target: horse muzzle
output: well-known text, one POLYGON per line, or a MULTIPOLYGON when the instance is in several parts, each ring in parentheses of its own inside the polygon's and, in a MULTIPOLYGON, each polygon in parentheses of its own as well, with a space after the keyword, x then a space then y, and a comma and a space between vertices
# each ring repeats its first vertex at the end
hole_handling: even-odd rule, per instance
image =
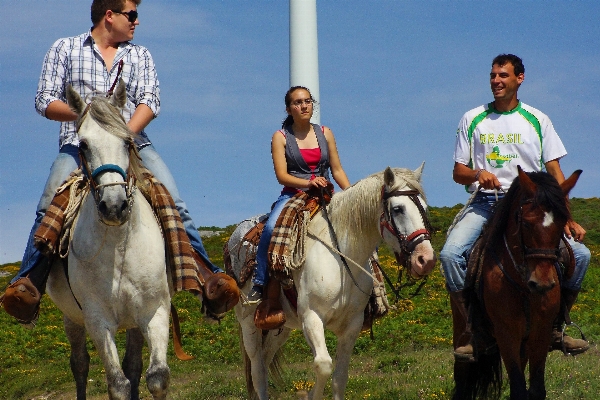
POLYGON ((421 278, 430 274, 434 269, 436 262, 436 256, 429 240, 425 240, 417 245, 410 256, 410 273, 415 278, 421 278))
POLYGON ((130 201, 122 187, 112 187, 117 190, 109 190, 109 188, 104 188, 98 196, 96 200, 97 208, 100 219, 104 224, 111 226, 120 226, 128 220, 130 213, 130 201))

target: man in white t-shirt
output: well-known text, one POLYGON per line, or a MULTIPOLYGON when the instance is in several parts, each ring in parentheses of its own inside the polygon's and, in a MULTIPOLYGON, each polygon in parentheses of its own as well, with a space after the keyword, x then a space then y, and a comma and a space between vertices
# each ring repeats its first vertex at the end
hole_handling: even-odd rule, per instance
MULTIPOLYGON (((473 361, 473 350, 471 336, 463 294, 468 256, 484 225, 490 217, 498 195, 506 191, 517 176, 517 164, 526 172, 545 171, 555 177, 559 184, 566 180, 558 162, 567 153, 549 118, 538 110, 519 101, 516 93, 524 79, 524 68, 521 58, 511 54, 502 54, 493 59, 490 77, 490 83, 494 101, 469 111, 463 116, 458 126, 454 156, 453 179, 472 193, 479 190, 450 233, 440 255, 441 262, 451 300, 453 317, 466 325, 463 335, 456 339, 454 345, 455 359, 459 361, 473 361)), ((587 231, 571 219, 565 227, 565 235, 575 254, 576 266, 572 278, 562 283, 561 296, 569 310, 574 304, 590 260, 590 251, 581 243, 587 231)), ((564 341, 567 352, 575 355, 587 350, 589 345, 585 340, 572 338, 565 335, 564 341)), ((556 319, 552 349, 562 349, 560 326, 561 321, 556 319)))

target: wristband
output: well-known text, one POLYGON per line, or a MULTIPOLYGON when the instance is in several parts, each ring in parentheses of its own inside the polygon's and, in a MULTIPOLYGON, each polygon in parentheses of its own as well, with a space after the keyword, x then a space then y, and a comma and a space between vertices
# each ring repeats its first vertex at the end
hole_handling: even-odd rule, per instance
POLYGON ((475 181, 478 181, 479 179, 479 177, 484 170, 485 169, 479 169, 476 174, 475 177, 475 181))

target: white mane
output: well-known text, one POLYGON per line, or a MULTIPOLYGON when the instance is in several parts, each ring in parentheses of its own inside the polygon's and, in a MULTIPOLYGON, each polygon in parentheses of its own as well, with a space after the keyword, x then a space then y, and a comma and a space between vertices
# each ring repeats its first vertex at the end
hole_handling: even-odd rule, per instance
MULTIPOLYGON (((345 190, 334 195, 328 207, 331 221, 334 227, 345 227, 337 232, 340 237, 345 236, 344 232, 352 230, 356 232, 368 232, 379 227, 373 221, 378 220, 378 216, 383 212, 381 197, 381 189, 384 185, 384 172, 382 171, 364 178, 345 190)), ((393 186, 386 190, 395 191, 407 186, 411 189, 418 190, 425 201, 425 195, 422 186, 412 170, 403 168, 392 168, 395 178, 393 186)), ((359 236, 351 235, 346 238, 351 241, 359 240, 359 236)), ((357 243, 348 243, 352 246, 357 243)))

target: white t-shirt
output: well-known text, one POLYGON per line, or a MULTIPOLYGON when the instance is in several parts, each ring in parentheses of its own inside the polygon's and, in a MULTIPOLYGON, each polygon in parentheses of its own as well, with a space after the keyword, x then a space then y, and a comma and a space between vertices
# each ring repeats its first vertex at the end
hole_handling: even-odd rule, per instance
MULTIPOLYGON (((545 170, 545 163, 565 156, 567 153, 550 120, 547 116, 538 110, 520 102, 516 108, 508 112, 500 112, 494 109, 492 103, 475 108, 464 114, 458 126, 454 156, 454 161, 468 166, 476 170, 483 169, 495 174, 504 190, 508 189, 518 173, 517 164, 526 172, 540 171, 545 170)), ((467 187, 468 192, 472 192, 477 189, 478 183, 476 182, 467 187)))

